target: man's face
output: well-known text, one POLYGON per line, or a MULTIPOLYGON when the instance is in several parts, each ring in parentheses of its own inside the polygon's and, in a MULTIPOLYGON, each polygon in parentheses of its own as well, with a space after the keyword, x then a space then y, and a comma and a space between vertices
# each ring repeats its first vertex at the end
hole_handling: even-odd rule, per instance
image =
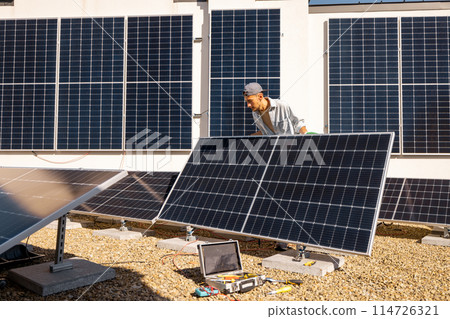
POLYGON ((259 93, 255 95, 245 96, 245 100, 247 104, 247 108, 248 106, 253 112, 258 111, 259 111, 262 106, 262 102, 263 96, 261 93, 259 93))

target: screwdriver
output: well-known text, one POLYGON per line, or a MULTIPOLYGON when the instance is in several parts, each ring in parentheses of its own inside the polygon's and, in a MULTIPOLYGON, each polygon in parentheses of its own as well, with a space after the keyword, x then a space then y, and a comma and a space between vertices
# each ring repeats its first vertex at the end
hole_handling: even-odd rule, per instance
POLYGON ((271 282, 279 282, 287 284, 300 285, 304 282, 301 280, 291 279, 293 280, 287 279, 289 280, 278 280, 270 278, 266 278, 265 280, 271 282))
POLYGON ((286 292, 288 292, 292 290, 292 287, 290 286, 285 286, 281 288, 270 292, 268 293, 269 295, 281 293, 286 292))

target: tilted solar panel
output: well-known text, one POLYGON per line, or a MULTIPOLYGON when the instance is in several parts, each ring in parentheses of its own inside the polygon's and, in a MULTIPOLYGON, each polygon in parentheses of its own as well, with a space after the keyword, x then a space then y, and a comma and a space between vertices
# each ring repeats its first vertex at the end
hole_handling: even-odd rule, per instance
POLYGON ((264 94, 277 99, 280 95, 280 9, 259 9, 257 10, 213 10, 211 17, 210 105, 210 136, 239 136, 248 135, 256 131, 256 127, 250 111, 246 106, 242 93, 244 86, 251 82, 258 82, 265 90, 264 94))
POLYGON ((0 172, 0 253, 5 251, 44 226, 67 213, 81 202, 85 201, 110 185, 124 177, 127 173, 122 171, 78 170, 23 168, 9 168, 1 167, 0 172))
POLYGON ((383 196, 383 202, 380 211, 379 219, 390 221, 400 221, 434 225, 450 225, 450 180, 436 179, 421 179, 399 178, 388 178, 386 182, 385 192, 383 196))
POLYGON ((252 236, 339 250, 360 254, 370 254, 386 171, 392 145, 393 133, 368 133, 364 134, 352 134, 225 138, 206 138, 199 141, 160 212, 159 219, 201 227, 216 229, 252 236))
POLYGON ((119 217, 126 220, 151 221, 156 218, 162 205, 179 173, 171 172, 129 172, 128 176, 90 199, 74 209, 76 211, 86 212, 95 215, 102 215, 119 217))

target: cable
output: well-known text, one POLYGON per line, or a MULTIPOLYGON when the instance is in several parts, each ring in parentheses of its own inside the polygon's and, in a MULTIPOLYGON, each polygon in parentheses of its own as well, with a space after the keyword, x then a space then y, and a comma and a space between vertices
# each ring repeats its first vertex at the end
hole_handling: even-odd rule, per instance
POLYGON ((35 157, 39 158, 40 159, 49 163, 56 164, 66 164, 75 162, 82 159, 88 155, 89 155, 89 152, 88 152, 83 155, 79 157, 68 161, 62 162, 57 162, 49 160, 46 159, 38 155, 35 151, 31 151, 35 157))

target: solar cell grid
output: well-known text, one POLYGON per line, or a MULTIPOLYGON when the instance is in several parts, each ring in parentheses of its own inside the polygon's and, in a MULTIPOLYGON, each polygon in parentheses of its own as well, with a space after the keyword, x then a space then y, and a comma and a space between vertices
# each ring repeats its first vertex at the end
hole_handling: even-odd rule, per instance
POLYGON ((57 40, 57 19, 29 19, 27 20, 0 20, 0 146, 1 150, 54 149, 54 120, 57 40))
POLYGON ((398 65, 398 35, 397 18, 364 18, 362 19, 329 19, 329 28, 329 120, 330 132, 335 133, 370 132, 385 131, 396 132, 393 153, 400 153, 400 147, 398 65))
POLYGON ((413 18, 401 18, 402 28, 402 42, 403 120, 404 126, 403 131, 404 153, 435 153, 439 154, 450 153, 450 97, 449 93, 450 87, 449 71, 450 61, 450 30, 449 17, 415 17, 413 18))
POLYGON ((373 233, 386 167, 391 145, 391 134, 357 134, 264 137, 234 138, 213 138, 200 140, 172 190, 160 214, 159 219, 255 236, 370 255, 373 233))
POLYGON ((211 33, 210 92, 210 136, 240 136, 247 135, 256 131, 251 111, 246 109, 242 94, 243 87, 250 82, 258 82, 265 90, 265 94, 274 97, 280 96, 280 9, 260 9, 256 10, 213 10, 211 18, 211 33))
POLYGON ((74 209, 76 211, 80 211, 90 213, 96 215, 103 215, 120 217, 129 220, 141 220, 151 221, 155 219, 178 174, 174 172, 129 172, 128 176, 74 209))
MULTIPOLYGON (((160 17, 129 17, 128 22, 127 94, 126 99, 127 107, 126 120, 126 140, 130 140, 145 129, 157 134, 149 145, 143 145, 142 148, 154 148, 191 149, 192 77, 192 16, 162 16, 160 17)), ((134 143, 132 148, 138 148, 134 143)))
POLYGON ((122 149, 123 73, 124 23, 124 18, 71 18, 61 20, 60 78, 58 120, 58 150, 73 149, 83 150, 96 149, 122 149))

